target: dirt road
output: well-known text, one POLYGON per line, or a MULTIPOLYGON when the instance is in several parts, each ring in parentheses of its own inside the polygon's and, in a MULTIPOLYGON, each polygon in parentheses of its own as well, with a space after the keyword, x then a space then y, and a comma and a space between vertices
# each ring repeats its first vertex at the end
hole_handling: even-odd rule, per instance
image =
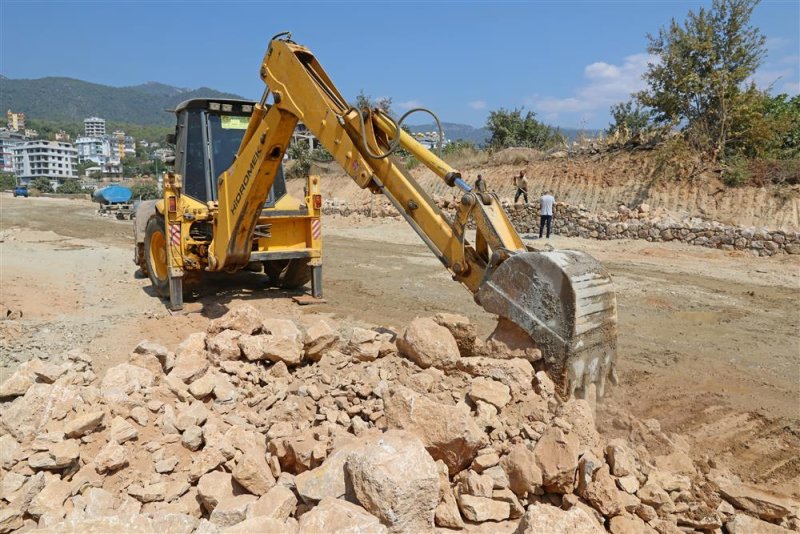
MULTIPOLYGON (((744 479, 799 496, 800 480, 800 315, 797 304, 800 294, 800 261, 790 256, 765 259, 670 243, 653 244, 642 241, 605 242, 555 237, 551 246, 586 250, 600 259, 612 273, 618 292, 620 333, 619 367, 622 385, 611 390, 607 406, 625 408, 640 417, 657 417, 664 429, 688 435, 696 458, 707 455, 729 466, 744 479)), ((204 328, 209 318, 224 313, 232 301, 247 300, 266 313, 296 315, 315 312, 396 329, 415 316, 451 310, 469 315, 487 335, 495 320, 475 305, 468 293, 454 282, 405 224, 394 220, 325 219, 325 295, 329 303, 312 309, 295 307, 283 292, 264 289, 262 276, 252 273, 217 278, 189 299, 189 314, 171 316, 150 290, 148 280, 135 277, 131 223, 99 218, 90 202, 53 199, 17 199, 2 193, 0 201, 0 303, 25 315, 18 321, 0 321, 0 375, 7 375, 20 361, 62 353, 72 347, 81 347, 94 357, 97 373, 124 359, 141 339, 151 339, 173 349, 187 334, 204 328)), ((612 417, 602 408, 603 432, 614 433, 612 417)))

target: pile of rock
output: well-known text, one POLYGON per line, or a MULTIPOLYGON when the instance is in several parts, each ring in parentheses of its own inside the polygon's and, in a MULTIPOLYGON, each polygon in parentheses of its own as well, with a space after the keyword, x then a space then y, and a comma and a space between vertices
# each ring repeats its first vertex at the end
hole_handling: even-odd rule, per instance
POLYGON ((79 532, 424 532, 439 527, 469 531, 488 521, 492 532, 722 532, 783 532, 785 528, 800 530, 798 503, 742 484, 711 462, 693 463, 685 439, 663 433, 656 421, 641 422, 621 413, 616 417, 627 438, 607 441, 596 430, 591 406, 584 400, 559 401, 552 380, 536 368, 542 356, 537 349, 513 344, 513 337, 501 331, 482 341, 466 318, 448 314, 415 319, 401 333, 336 324, 316 315, 293 320, 263 317, 247 304, 210 323, 207 331, 190 335, 174 352, 151 342, 140 342, 126 362, 111 368, 100 379, 93 374, 90 357, 72 350, 59 365, 30 360, 0 386, 0 533, 15 531, 79 532))

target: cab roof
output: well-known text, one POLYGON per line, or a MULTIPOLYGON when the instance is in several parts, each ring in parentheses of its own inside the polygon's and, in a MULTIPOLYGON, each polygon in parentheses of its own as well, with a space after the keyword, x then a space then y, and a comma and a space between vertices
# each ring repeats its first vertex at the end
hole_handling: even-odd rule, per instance
POLYGON ((173 111, 176 115, 185 110, 192 109, 209 109, 209 103, 229 104, 233 106, 234 112, 241 112, 241 105, 255 105, 254 101, 239 99, 217 98, 196 98, 180 102, 173 111))

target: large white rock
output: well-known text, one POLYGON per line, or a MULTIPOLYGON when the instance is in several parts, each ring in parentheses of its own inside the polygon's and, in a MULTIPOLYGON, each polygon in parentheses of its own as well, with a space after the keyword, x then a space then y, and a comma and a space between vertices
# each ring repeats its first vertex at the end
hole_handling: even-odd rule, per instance
POLYGON ((275 479, 267 464, 264 454, 250 449, 241 457, 233 471, 233 478, 246 489, 250 492, 258 496, 266 494, 275 484, 275 479))
POLYGON ((515 534, 572 534, 576 533, 587 534, 604 534, 605 532, 591 517, 578 507, 572 507, 568 512, 554 506, 543 504, 536 504, 528 507, 520 522, 515 534))
POLYGON ((559 427, 551 427, 539 439, 534 449, 534 454, 537 464, 542 471, 543 483, 547 492, 560 493, 571 493, 574 488, 575 473, 578 467, 579 440, 575 434, 565 434, 559 427))
POLYGON ((299 523, 299 531, 306 533, 343 534, 359 534, 363 533, 378 534, 387 534, 387 528, 375 517, 358 505, 342 500, 330 498, 325 498, 314 508, 301 516, 299 523))
POLYGON ((403 331, 397 340, 398 351, 423 368, 434 367, 442 369, 454 369, 460 359, 460 352, 455 338, 448 329, 438 324, 430 317, 415 318, 403 331))
POLYGON ((345 467, 356 499, 366 510, 377 517, 393 532, 420 532, 433 528, 434 513, 439 500, 439 478, 436 464, 416 436, 403 431, 391 430, 384 434, 371 439, 349 455, 345 467))
POLYGON ((436 460, 440 459, 447 463, 451 476, 469 466, 479 450, 488 443, 488 438, 472 418, 466 406, 462 409, 456 406, 438 403, 403 386, 395 386, 384 397, 384 408, 389 428, 397 428, 412 432, 419 436, 431 456, 436 460))
POLYGON ((262 318, 260 313, 252 305, 244 304, 220 317, 211 321, 207 330, 209 334, 217 334, 224 330, 234 330, 244 334, 253 334, 262 329, 262 318))
POLYGON ((325 460, 322 464, 314 469, 302 472, 295 477, 295 484, 298 493, 305 503, 313 505, 325 498, 344 498, 346 491, 346 481, 345 464, 349 455, 363 443, 353 440, 338 446, 325 460))

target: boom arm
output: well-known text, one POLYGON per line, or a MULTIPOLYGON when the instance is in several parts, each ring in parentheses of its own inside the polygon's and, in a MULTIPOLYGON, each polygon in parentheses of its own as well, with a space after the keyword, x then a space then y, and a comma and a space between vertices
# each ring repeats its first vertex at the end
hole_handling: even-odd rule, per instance
POLYGON ((261 75, 267 86, 264 96, 255 109, 234 163, 219 181, 217 225, 210 251, 210 269, 215 270, 235 270, 247 264, 254 227, 298 120, 302 121, 352 178, 362 187, 386 195, 455 278, 476 293, 488 270, 515 252, 524 251, 525 247, 495 196, 472 191, 461 179, 460 174, 401 129, 380 110, 357 110, 347 103, 309 49, 289 41, 273 40, 262 62, 261 75), (462 188, 464 195, 453 224, 446 218, 429 196, 394 157, 382 157, 399 134, 399 146, 412 154, 447 183, 462 188), (469 218, 474 218, 477 228, 476 246, 469 244, 464 237, 469 218), (272 92, 274 104, 268 107, 265 102, 268 92, 272 92))
POLYGON ((395 122, 380 110, 358 110, 349 105, 309 50, 290 41, 273 39, 261 65, 261 76, 267 87, 253 114, 233 165, 219 179, 218 204, 214 215, 215 232, 209 251, 209 269, 233 271, 245 266, 249 259, 255 225, 297 122, 301 120, 360 187, 385 195, 455 278, 471 291, 480 305, 526 331, 543 351, 546 369, 562 395, 584 395, 592 384, 601 398, 607 376, 613 379, 616 354, 616 301, 610 277, 595 259, 576 251, 529 253, 494 194, 471 190, 456 171, 399 128, 395 122), (459 188, 464 192, 452 222, 442 214, 434 202, 391 153, 393 145, 406 149, 450 186, 459 188), (475 244, 467 242, 464 234, 470 220, 476 224, 475 244), (272 93, 274 105, 266 106, 267 94, 272 93))

